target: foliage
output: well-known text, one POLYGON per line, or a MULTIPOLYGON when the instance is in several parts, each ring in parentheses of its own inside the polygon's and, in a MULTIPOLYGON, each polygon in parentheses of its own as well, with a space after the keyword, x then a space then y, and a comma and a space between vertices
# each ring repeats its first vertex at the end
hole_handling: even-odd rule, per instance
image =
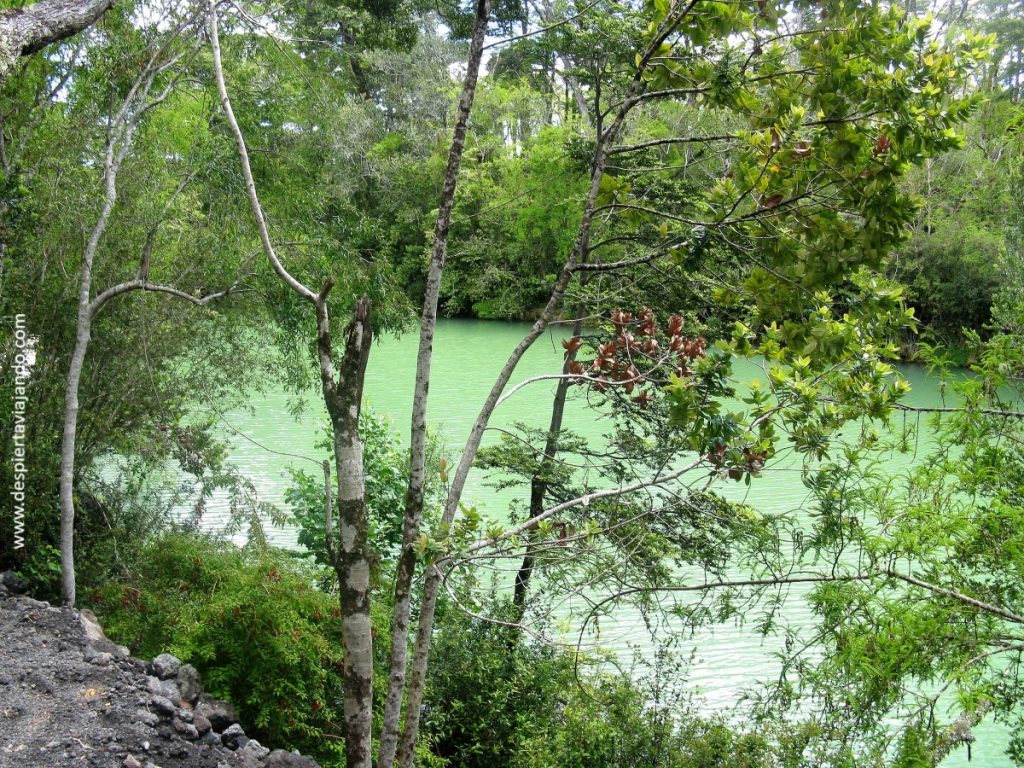
POLYGON ((991 323, 991 308, 998 288, 1005 283, 1010 264, 1008 251, 1013 248, 1011 223, 1014 215, 1014 168, 1020 161, 1019 141, 1011 127, 1019 110, 997 94, 992 94, 991 99, 976 112, 968 126, 964 147, 933 159, 908 173, 905 187, 922 201, 908 240, 893 256, 889 271, 908 286, 908 298, 924 328, 946 343, 962 343, 969 329, 984 334, 991 323))
MULTIPOLYGON (((433 753, 454 765, 473 767, 502 765, 511 768, 619 768, 623 766, 659 766, 663 768, 765 767, 773 764, 774 752, 766 739, 741 733, 720 722, 702 719, 694 713, 685 695, 673 687, 675 669, 669 655, 658 654, 627 674, 608 671, 572 653, 532 641, 494 621, 471 619, 450 607, 435 649, 439 662, 431 668, 423 722, 433 753)), ((513 615, 508 603, 492 597, 485 614, 497 620, 513 615)))
MULTIPOLYGON (((56 497, 64 392, 75 332, 78 301, 77 276, 85 243, 98 218, 104 134, 98 127, 109 117, 109 107, 123 97, 137 71, 150 29, 133 27, 118 9, 104 20, 104 31, 66 44, 57 54, 30 60, 24 78, 9 78, 0 90, 4 119, 0 219, 4 243, 0 312, 7 319, 23 313, 35 361, 25 389, 31 417, 26 419, 26 550, 12 552, 9 517, 0 517, 2 567, 20 567, 24 554, 56 544, 56 497)), ((226 485, 221 445, 209 435, 210 423, 189 416, 199 406, 229 408, 261 385, 261 374, 273 368, 275 355, 254 348, 251 319, 233 299, 220 305, 220 313, 199 310, 175 299, 136 292, 114 300, 96 319, 81 385, 75 483, 78 496, 88 502, 75 522, 84 562, 101 570, 113 551, 124 554, 176 496, 169 492, 146 512, 156 488, 142 479, 175 460, 202 498, 213 484, 226 485), (119 489, 110 486, 112 476, 122 481, 119 489)), ((216 153, 217 140, 201 107, 172 95, 161 108, 154 108, 139 125, 134 151, 125 162, 119 180, 119 202, 96 258, 96 282, 103 289, 135 276, 147 251, 152 280, 175 282, 186 292, 230 285, 240 269, 237 233, 229 207, 209 207, 199 184, 179 184, 216 153)), ((0 334, 0 359, 6 372, 14 354, 11 326, 6 320, 0 334)), ((13 377, 4 376, 0 404, 11 414, 13 377)), ((13 419, 0 420, 3 444, 12 444, 13 419)), ((11 484, 10 463, 2 463, 0 481, 11 484)))
MULTIPOLYGON (((360 436, 362 441, 366 499, 370 523, 370 541, 377 560, 393 564, 401 541, 405 491, 407 483, 407 458, 387 418, 378 416, 369 408, 360 413, 360 436)), ((299 529, 296 541, 310 553, 318 565, 330 566, 325 543, 325 498, 323 476, 316 477, 303 470, 292 469, 292 485, 285 491, 285 500, 299 529)), ((324 440, 319 447, 331 449, 330 440, 324 440)), ((335 508, 334 519, 338 520, 338 512, 335 508)), ((336 537, 341 535, 335 526, 336 537)))
MULTIPOLYGON (((480 454, 478 466, 544 482, 547 502, 569 506, 515 535, 471 509, 420 539, 419 555, 434 562, 473 546, 476 562, 541 553, 545 577, 530 596, 539 615, 555 590, 586 594, 594 623, 623 600, 694 626, 765 608, 758 628, 768 633, 785 583, 805 568, 821 581, 812 597, 828 656, 815 665, 796 655, 762 706, 763 732, 754 736, 672 710, 684 705, 661 688, 598 672, 577 683, 572 659, 496 624, 444 610, 425 705, 426 761, 519 766, 780 764, 774 746, 811 745, 832 765, 893 756, 909 765, 939 753, 947 731, 929 691, 945 685, 966 714, 1019 718, 1020 641, 1006 626, 1019 623, 1020 435, 1014 420, 1021 360, 1020 242, 1020 32, 1016 8, 985 2, 972 23, 940 26, 893 3, 653 3, 496 4, 494 31, 537 28, 499 48, 477 94, 442 285, 442 312, 496 319, 531 318, 546 302, 570 253, 578 256, 563 306, 590 324, 569 350, 576 393, 610 416, 606 447, 559 435, 565 467, 545 461, 546 433, 527 430, 480 454), (977 376, 958 391, 965 410, 938 423, 943 443, 901 486, 872 476, 870 456, 907 389, 891 363, 919 320, 940 340, 978 347, 977 376), (717 479, 750 483, 792 450, 819 505, 809 528, 762 516, 707 489, 717 479), (791 717, 802 692, 824 706, 811 725, 773 732, 770 717, 791 717), (743 389, 736 372, 755 359, 765 378, 743 389), (688 461, 694 471, 669 487, 662 474, 688 461), (693 602, 664 598, 676 590, 708 589, 693 602), (680 585, 682 565, 702 574, 705 583, 680 585)), ((125 296, 98 317, 82 388, 77 490, 83 580, 112 632, 147 654, 169 649, 195 663, 266 737, 335 760, 341 720, 338 615, 315 567, 264 549, 257 515, 244 550, 190 534, 160 532, 185 490, 195 492, 197 517, 213 489, 232 488, 241 514, 268 511, 250 482, 229 467, 213 421, 193 414, 237 405, 267 381, 302 391, 313 383, 309 312, 252 253, 257 245, 204 48, 163 74, 172 89, 144 115, 119 181, 117 206, 97 255, 96 284, 108 287, 146 270, 191 292, 235 285, 233 297, 198 313, 158 296, 125 296), (188 488, 166 489, 150 477, 173 460, 189 478, 188 488)), ((380 331, 405 329, 421 296, 448 145, 455 70, 469 17, 463 4, 348 0, 225 14, 224 54, 260 195, 284 264, 304 284, 335 282, 330 309, 335 337, 355 296, 369 295, 380 331)), ((0 315, 28 314, 38 360, 31 378, 29 561, 9 551, 5 518, 0 565, 17 564, 43 590, 53 570, 56 450, 84 242, 98 214, 105 125, 145 58, 146 45, 168 30, 128 3, 89 36, 60 44, 3 84, 0 315)), ((362 424, 373 544, 383 566, 394 560, 404 502, 406 457, 382 421, 367 415, 362 424)), ((297 471, 288 498, 315 563, 325 564, 322 478, 297 471)), ((387 603, 374 601, 381 693, 387 603)), ((449 574, 457 588, 480 585, 462 561, 449 574)), ((13 348, 5 327, 0 368, 8 370, 13 348)), ((520 616, 496 604, 483 606, 499 621, 520 616)))
POLYGON ((146 658, 168 651, 199 669, 207 692, 232 701, 250 732, 266 741, 327 759, 337 758, 339 745, 329 737, 338 734, 342 717, 340 615, 336 598, 313 587, 319 573, 286 554, 250 546, 243 548, 197 534, 166 533, 145 545, 130 576, 94 589, 87 596, 110 636, 146 658))

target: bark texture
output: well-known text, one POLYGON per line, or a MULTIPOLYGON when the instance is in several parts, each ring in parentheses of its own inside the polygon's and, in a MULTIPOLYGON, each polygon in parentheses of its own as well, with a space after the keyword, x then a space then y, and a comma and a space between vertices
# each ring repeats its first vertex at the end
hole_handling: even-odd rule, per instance
POLYGON ((410 473, 405 505, 402 548, 396 571, 388 691, 386 696, 378 759, 378 768, 391 768, 396 754, 407 663, 412 582, 417 562, 415 547, 422 521, 425 489, 426 423, 427 403, 440 283, 446 256, 459 170, 461 165, 470 115, 477 85, 490 9, 490 0, 478 0, 465 77, 459 101, 443 186, 423 304, 411 424, 410 451, 410 473))
POLYGON ((364 296, 356 304, 344 335, 344 348, 335 373, 335 355, 332 344, 328 297, 333 285, 329 279, 317 293, 290 274, 276 254, 256 188, 245 140, 233 111, 225 83, 214 1, 208 0, 207 14, 214 72, 222 107, 235 140, 248 197, 263 249, 280 280, 315 308, 317 349, 323 396, 332 424, 337 479, 340 547, 334 547, 332 510, 329 489, 329 464, 323 469, 328 487, 325 516, 328 550, 339 581, 344 655, 344 726, 347 768, 372 768, 373 671, 372 632, 370 617, 370 557, 362 448, 359 427, 364 378, 372 341, 371 305, 364 296))
POLYGON ((113 0, 41 0, 27 7, 0 11, 0 83, 7 77, 20 57, 33 53, 52 43, 69 37, 96 22, 113 4, 113 0))
MULTIPOLYGON (((370 302, 365 298, 358 300, 344 335, 344 353, 339 363, 337 381, 327 376, 322 377, 323 394, 332 423, 338 490, 340 548, 334 552, 334 566, 339 581, 344 655, 344 704, 346 747, 346 763, 349 768, 367 768, 371 765, 373 656, 370 611, 370 555, 368 539, 369 524, 365 499, 365 484, 359 422, 365 372, 371 346, 370 302)), ((317 309, 321 320, 318 341, 322 357, 333 358, 325 303, 320 302, 317 309)))

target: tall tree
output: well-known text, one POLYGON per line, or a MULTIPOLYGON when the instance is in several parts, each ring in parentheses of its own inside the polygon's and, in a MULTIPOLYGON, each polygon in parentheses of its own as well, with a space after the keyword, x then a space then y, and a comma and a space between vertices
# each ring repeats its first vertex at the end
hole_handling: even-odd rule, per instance
MULTIPOLYGON (((380 768, 413 765, 435 613, 445 579, 463 554, 516 552, 518 562, 548 535, 548 523, 562 512, 603 509, 605 502, 644 492, 650 496, 708 478, 753 476, 775 452, 777 423, 789 432, 800 450, 816 455, 845 421, 886 407, 903 391, 883 361, 890 351, 880 340, 905 321, 897 294, 870 274, 900 236, 913 208, 895 183, 908 164, 957 143, 953 128, 970 106, 956 94, 985 44, 973 38, 948 46, 930 39, 926 23, 909 20, 897 9, 843 5, 803 6, 798 32, 768 4, 731 5, 694 0, 684 4, 656 3, 640 11, 603 7, 594 34, 607 53, 592 75, 592 126, 575 144, 586 175, 575 237, 549 282, 544 308, 494 380, 452 476, 435 547, 422 545, 422 446, 437 297, 451 229, 455 195, 489 9, 483 1, 474 7, 470 57, 444 177, 425 294, 412 427, 412 465, 396 599, 380 768), (570 360, 563 375, 602 391, 638 388, 636 408, 660 396, 655 383, 671 385, 662 395, 681 440, 693 454, 676 467, 644 466, 645 472, 542 508, 509 529, 488 531, 460 552, 453 536, 464 488, 487 427, 522 356, 560 313, 565 298, 584 273, 604 284, 639 273, 647 283, 667 273, 705 289, 717 278, 717 293, 706 298, 747 319, 725 343, 740 354, 758 350, 774 362, 772 397, 757 398, 747 416, 727 414, 729 356, 684 333, 675 319, 663 328, 648 311, 608 316, 609 339, 592 346, 591 373, 585 374, 570 360), (405 659, 416 553, 441 553, 428 561, 411 663, 405 659), (724 121, 700 119, 723 113, 732 117, 727 131, 710 133, 724 121), (406 698, 404 725, 399 729, 403 686, 406 698), (819 397, 837 401, 818 413, 819 397), (654 126, 638 118, 655 114, 654 126)), ((358 503, 362 481, 356 425, 345 415, 358 408, 359 375, 335 377, 335 369, 358 371, 365 346, 337 361, 331 347, 330 278, 315 292, 286 269, 278 257, 257 189, 245 141, 225 86, 213 4, 208 15, 218 90, 239 154, 250 206, 266 257, 289 292, 314 308, 322 388, 334 431, 340 499, 342 553, 337 568, 346 615, 346 733, 349 765, 369 765, 372 701, 368 579, 365 560, 365 506, 358 503)), ((359 304, 345 336, 369 340, 366 306, 359 304)), ((660 581, 651 590, 677 588, 660 581)))
MULTIPOLYGON (((827 380, 853 412, 879 407, 900 392, 886 381, 887 367, 876 358, 866 366, 864 355, 885 357, 887 350, 863 346, 904 321, 897 302, 883 296, 863 299, 872 309, 832 320, 858 294, 870 294, 879 287, 858 277, 859 270, 876 266, 898 238, 913 208, 894 183, 908 161, 956 144, 951 126, 965 115, 969 102, 951 97, 948 111, 937 115, 932 101, 942 93, 942 84, 962 80, 968 65, 983 55, 984 41, 970 36, 956 53, 928 40, 925 23, 909 23, 898 9, 827 6, 804 9, 802 31, 783 30, 773 7, 742 8, 698 2, 649 8, 640 53, 630 52, 630 76, 619 80, 603 71, 589 163, 590 181, 575 242, 553 284, 548 303, 500 372, 472 428, 453 477, 442 517, 444 531, 454 525, 465 483, 488 424, 521 357, 556 315, 570 284, 579 272, 611 273, 660 261, 700 264, 737 249, 748 261, 715 297, 719 303, 748 301, 763 332, 739 325, 736 348, 750 350, 752 340, 791 372, 780 379, 800 378, 807 364, 818 374, 844 372, 827 380), (651 138, 628 138, 633 112, 659 104, 699 100, 713 109, 731 110, 743 125, 731 133, 708 135, 696 122, 651 138), (689 165, 676 152, 696 143, 709 159, 729 158, 721 178, 684 203, 657 181, 657 173, 680 171, 689 165), (906 100, 902 83, 892 83, 892 62, 899 61, 897 80, 919 83, 928 93, 906 100), (920 109, 931 116, 921 124, 906 120, 920 109)), ((746 425, 721 413, 719 400, 732 394, 720 381, 728 369, 720 355, 705 356, 702 343, 682 338, 676 328, 670 348, 680 361, 669 395, 679 425, 685 429, 696 457, 681 467, 556 504, 498 535, 488 534, 464 551, 467 557, 512 540, 569 509, 647 489, 666 488, 690 473, 725 472, 745 477, 775 450, 770 428, 776 415, 814 451, 817 430, 834 431, 842 419, 808 428, 816 418, 787 387, 780 391, 781 402, 752 415, 746 425)), ((408 687, 408 710, 398 760, 404 768, 412 765, 437 600, 451 562, 443 556, 428 566, 408 687)), ((595 351, 593 387, 637 386, 645 378, 630 371, 640 348, 636 329, 652 324, 617 315, 617 335, 595 351)))
MULTIPOLYGON (((94 262, 117 203, 118 174, 133 145, 136 132, 146 114, 164 102, 177 83, 180 74, 161 78, 196 49, 194 45, 181 47, 179 41, 194 22, 187 18, 171 29, 166 38, 159 38, 144 55, 145 62, 140 72, 128 88, 124 99, 108 120, 101 179, 103 187, 102 207, 83 250, 79 283, 78 313, 74 347, 70 359, 66 384, 59 481, 61 516, 60 548, 64 600, 70 606, 75 606, 76 590, 74 547, 74 499, 76 442, 79 411, 79 388, 94 319, 109 301, 128 292, 141 291, 168 294, 201 306, 229 292, 224 290, 200 296, 172 286, 152 282, 150 276, 154 243, 162 220, 158 219, 149 232, 141 253, 136 277, 94 293, 93 283, 94 262)), ((188 181, 186 176, 166 203, 165 210, 169 209, 188 181)))

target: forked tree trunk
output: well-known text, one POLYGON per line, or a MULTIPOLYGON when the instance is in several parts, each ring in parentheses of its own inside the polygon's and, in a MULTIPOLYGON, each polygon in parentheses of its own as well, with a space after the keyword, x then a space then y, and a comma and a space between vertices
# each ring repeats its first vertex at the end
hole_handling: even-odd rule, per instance
POLYGON ((76 578, 74 554, 74 529, 75 511, 73 494, 75 475, 75 456, 79 407, 79 385, 89 343, 94 312, 91 299, 93 263, 100 242, 107 228, 117 197, 117 173, 130 145, 131 131, 125 133, 122 147, 116 148, 116 130, 107 141, 104 165, 104 202, 99 216, 84 250, 80 280, 76 334, 66 383, 59 481, 61 571, 63 595, 66 605, 73 607, 76 601, 76 578))
POLYGON ((131 290, 141 290, 171 293, 194 303, 203 304, 227 292, 223 292, 200 299, 168 286, 151 285, 148 281, 148 251, 151 247, 155 229, 150 232, 144 254, 139 278, 120 284, 92 297, 93 264, 101 241, 105 234, 117 200, 117 178, 120 168, 131 148, 136 127, 143 114, 164 101, 173 86, 173 80, 159 95, 149 97, 156 76, 180 59, 182 55, 172 55, 163 63, 157 60, 164 48, 155 53, 133 83, 119 109, 110 119, 104 155, 104 192, 102 208, 84 249, 80 279, 75 343, 70 361, 65 396, 59 479, 61 573, 65 604, 74 607, 76 599, 76 579, 74 553, 74 528, 75 512, 73 492, 76 471, 75 462, 80 380, 91 336, 91 328, 95 316, 111 298, 131 290))
POLYGON ((370 558, 362 447, 359 431, 359 418, 365 374, 372 338, 370 302, 365 298, 358 300, 344 335, 344 352, 338 364, 336 377, 327 299, 333 284, 329 279, 318 292, 314 292, 291 274, 276 254, 253 177, 245 140, 233 111, 225 83, 214 0, 207 0, 207 12, 215 79, 224 113, 235 139, 248 198, 264 252, 279 278, 299 296, 314 305, 317 324, 317 350, 323 396, 332 423, 338 488, 340 549, 335 550, 331 536, 330 499, 326 511, 328 549, 339 581, 344 659, 344 726, 347 768, 371 768, 373 697, 373 661, 370 613, 370 558))
MULTIPOLYGON (((367 768, 371 765, 373 656, 370 611, 370 556, 362 446, 359 430, 359 420, 365 375, 372 339, 369 301, 364 298, 357 302, 352 319, 344 333, 344 355, 339 363, 337 381, 322 378, 323 394, 332 425, 338 488, 340 549, 332 553, 339 584, 344 656, 344 706, 346 749, 346 763, 349 768, 367 768)), ((319 325, 318 345, 322 356, 332 357, 330 331, 325 302, 318 305, 319 325)))
POLYGON ((410 472, 405 504, 402 547, 396 570, 388 685, 379 749, 378 768, 391 768, 396 754, 407 664, 412 582, 417 562, 415 547, 422 521, 425 489, 426 427, 427 401, 441 277, 447 253, 447 247, 458 178, 481 62, 490 8, 490 0, 477 0, 474 27, 441 196, 423 304, 413 404, 410 441, 410 472))

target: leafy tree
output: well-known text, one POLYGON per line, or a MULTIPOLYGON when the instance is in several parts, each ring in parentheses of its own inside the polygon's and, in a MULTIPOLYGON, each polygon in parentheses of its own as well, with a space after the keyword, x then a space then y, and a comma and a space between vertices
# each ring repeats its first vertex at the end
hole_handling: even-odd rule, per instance
MULTIPOLYGON (((80 252, 83 305, 90 305, 89 268, 102 243, 101 277, 123 285, 126 253, 146 277, 145 232, 157 231, 168 182, 187 177, 168 218, 185 234, 192 219, 207 222, 203 236, 153 250, 163 268, 185 253, 219 256, 194 288, 242 270, 259 301, 252 324, 272 323, 289 386, 318 382, 331 422, 338 505, 326 463, 323 498, 302 492, 301 505, 322 503, 326 555, 339 580, 346 764, 365 768, 372 763, 375 697, 384 699, 377 724, 379 768, 411 768, 429 702, 428 677, 435 616, 444 590, 478 590, 470 563, 510 561, 521 576, 512 616, 490 620, 521 625, 535 555, 573 591, 607 587, 583 627, 624 602, 677 616, 691 624, 734 616, 763 597, 766 632, 786 585, 807 580, 829 589, 896 578, 891 569, 836 575, 835 563, 815 560, 801 576, 780 544, 787 524, 724 502, 708 490, 715 481, 749 481, 791 449, 809 466, 829 457, 843 428, 886 417, 906 390, 891 366, 897 335, 911 322, 900 289, 879 274, 917 212, 901 182, 908 169, 960 144, 955 130, 973 108, 968 86, 992 41, 971 31, 944 34, 895 6, 848 3, 602 3, 537 9, 542 28, 521 27, 486 85, 476 86, 488 29, 509 32, 527 9, 482 1, 467 8, 441 8, 451 39, 470 38, 463 85, 452 117, 451 51, 428 21, 417 45, 403 30, 409 6, 315 5, 277 11, 259 35, 250 32, 256 19, 206 6, 211 59, 197 53, 181 92, 182 118, 128 98, 145 51, 164 30, 114 36, 125 48, 97 51, 112 75, 72 78, 67 105, 52 98, 57 70, 19 88, 17 98, 49 92, 54 121, 73 116, 86 143, 70 172, 87 216, 104 224, 80 252), (405 324, 409 305, 400 285, 421 302, 420 342, 393 601, 373 596, 368 467, 360 418, 363 375, 373 335, 405 324), (437 524, 428 519, 427 403, 435 319, 443 308, 493 317, 530 316, 534 321, 493 382, 454 467, 436 466, 445 497, 437 524), (480 454, 481 440, 522 356, 552 322, 574 318, 547 434, 526 434, 529 451, 480 454), (531 503, 510 526, 485 521, 461 500, 470 468, 480 459, 530 475, 531 503), (607 451, 579 445, 560 425, 570 386, 613 414, 615 429, 607 451), (128 104, 141 163, 128 163, 126 122, 97 131, 111 94, 128 104), (765 382, 741 392, 732 373, 738 357, 763 358, 765 382), (124 162, 124 205, 110 196, 111 151, 124 162), (374 652, 374 620, 382 609, 392 614, 384 654, 374 652), (606 468, 589 476, 556 466, 575 453, 606 468), (427 76, 388 77, 419 53, 428 54, 427 76), (103 209, 88 196, 98 171, 109 183, 103 209), (712 579, 681 583, 679 565, 696 566, 712 579), (195 180, 179 164, 183 155, 195 166, 195 180), (555 84, 573 91, 560 105, 555 84), (386 671, 375 684, 375 661, 386 671)), ((624 692, 620 711, 637 733, 629 740, 583 705, 575 713, 606 726, 577 745, 595 762, 650 761, 659 743, 685 743, 661 715, 631 715, 634 693, 624 692)), ((708 727, 708 762, 734 747, 760 760, 762 744, 708 727)), ((453 754, 467 754, 441 717, 436 731, 453 754)), ((61 351, 83 368, 84 348, 67 334, 61 351)), ((163 361, 169 373, 179 361, 171 344, 163 361)), ((502 667, 501 684, 516 684, 516 670, 502 667)), ((184 435, 216 453, 194 430, 184 435)), ((33 121, 17 110, 19 130, 33 121)))

